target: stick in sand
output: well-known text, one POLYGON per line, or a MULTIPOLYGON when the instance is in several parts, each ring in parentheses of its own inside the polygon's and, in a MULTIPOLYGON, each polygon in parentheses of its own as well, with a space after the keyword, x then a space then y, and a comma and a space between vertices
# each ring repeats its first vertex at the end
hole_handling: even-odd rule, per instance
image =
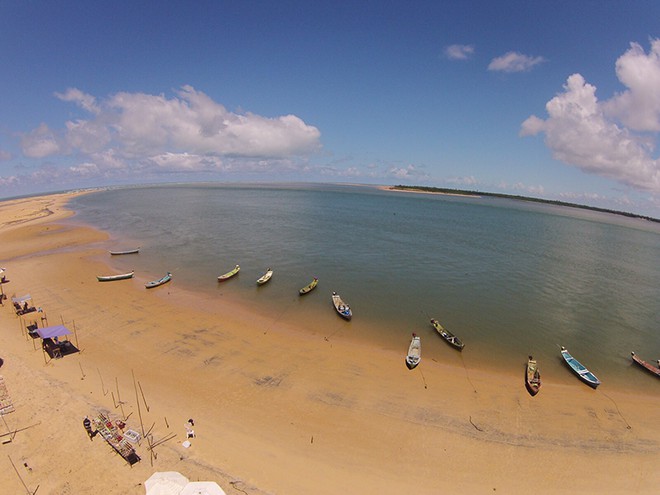
POLYGON ((141 385, 139 381, 137 381, 138 386, 140 390, 140 392, 142 396, 143 401, 148 413, 150 410, 150 409, 146 401, 141 385))
POLYGON ((31 495, 37 491, 33 492, 27 487, 27 486, 24 481, 10 456, 8 454, 8 457, 16 473, 24 487, 27 493, 31 495))
POLYGON ((79 361, 79 365, 81 372, 82 375, 81 380, 84 380, 85 376, 86 376, 82 367, 81 363, 79 361))
POLYGON ((108 392, 105 389, 102 376, 101 375, 100 371, 97 367, 97 369, 101 382, 103 395, 106 396, 108 392))

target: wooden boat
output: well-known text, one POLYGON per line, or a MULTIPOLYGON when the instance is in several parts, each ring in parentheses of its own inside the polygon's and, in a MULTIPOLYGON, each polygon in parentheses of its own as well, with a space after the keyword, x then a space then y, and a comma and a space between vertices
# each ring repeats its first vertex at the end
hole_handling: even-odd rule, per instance
POLYGON ((447 330, 435 319, 431 319, 431 323, 436 330, 445 340, 449 344, 460 351, 462 351, 464 347, 464 343, 457 337, 452 333, 447 330))
POLYGON ((531 396, 535 396, 538 392, 541 386, 541 382, 540 373, 535 359, 533 359, 533 356, 529 355, 527 364, 526 369, 526 387, 531 396))
POLYGON ((100 282, 112 281, 128 279, 132 278, 134 275, 134 271, 132 271, 127 273, 114 275, 104 276, 97 276, 97 280, 100 282))
POLYGON ((269 281, 271 278, 273 274, 273 270, 270 268, 268 268, 265 274, 260 277, 257 281, 257 285, 262 285, 269 281))
POLYGON ((317 286, 318 282, 318 278, 314 277, 312 281, 307 285, 299 290, 299 295, 304 295, 310 292, 317 286))
POLYGON ((406 363, 408 368, 411 369, 415 368, 421 360, 421 341, 420 337, 413 333, 406 358, 406 363))
POLYGON ((110 251, 108 252, 112 255, 121 255, 134 254, 139 253, 140 247, 137 247, 137 248, 125 250, 117 251, 110 251))
POLYGON ((643 360, 636 355, 634 351, 631 354, 633 361, 648 371, 656 376, 660 377, 660 360, 657 360, 658 365, 657 367, 650 363, 643 360))
POLYGON ((232 277, 237 274, 240 270, 240 267, 237 263, 233 269, 226 273, 222 275, 218 276, 218 281, 223 281, 228 279, 232 277))
POLYGON ((601 382, 597 377, 578 361, 562 346, 561 349, 561 354, 565 361, 576 375, 583 381, 590 386, 595 389, 601 382))
POLYGON ((332 301, 335 308, 339 315, 346 320, 350 320, 352 317, 352 312, 350 308, 341 298, 336 292, 332 292, 332 301))
POLYGON ((151 281, 146 283, 145 286, 148 289, 157 287, 166 283, 170 281, 172 277, 172 275, 170 272, 166 272, 168 273, 163 277, 157 280, 151 281))

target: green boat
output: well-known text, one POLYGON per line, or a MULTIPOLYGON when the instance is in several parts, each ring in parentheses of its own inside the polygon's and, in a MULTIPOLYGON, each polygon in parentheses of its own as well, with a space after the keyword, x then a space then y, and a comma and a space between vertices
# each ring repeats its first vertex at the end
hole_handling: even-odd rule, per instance
POLYGON ((218 281, 224 281, 232 277, 237 274, 240 270, 240 266, 237 264, 232 270, 222 275, 218 276, 218 281))
POLYGON ((317 286, 318 282, 318 278, 314 276, 314 279, 307 285, 299 290, 299 295, 304 295, 310 292, 317 286))

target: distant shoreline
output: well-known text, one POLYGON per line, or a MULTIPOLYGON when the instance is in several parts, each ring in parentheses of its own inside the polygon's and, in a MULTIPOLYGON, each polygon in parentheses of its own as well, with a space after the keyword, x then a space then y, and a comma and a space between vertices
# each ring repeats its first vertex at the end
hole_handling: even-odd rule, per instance
POLYGON ((612 214, 650 221, 660 224, 660 220, 652 217, 614 210, 554 200, 548 200, 537 198, 515 195, 506 194, 445 188, 440 188, 425 186, 411 186, 397 185, 395 186, 382 186, 384 190, 419 193, 438 194, 475 198, 488 197, 493 197, 517 200, 520 201, 533 202, 551 205, 582 209, 612 214))

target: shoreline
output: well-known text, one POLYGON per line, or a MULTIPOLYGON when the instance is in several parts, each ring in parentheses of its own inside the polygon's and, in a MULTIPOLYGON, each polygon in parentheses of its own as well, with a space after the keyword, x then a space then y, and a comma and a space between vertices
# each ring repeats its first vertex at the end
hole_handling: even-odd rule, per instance
MULTIPOLYGON (((45 493, 145 493, 142 484, 154 471, 176 470, 191 479, 217 481, 227 493, 401 493, 414 477, 417 493, 482 493, 486 491, 557 493, 568 476, 585 493, 625 493, 632 482, 636 493, 654 493, 660 480, 652 455, 660 446, 660 433, 656 431, 660 399, 651 395, 629 394, 619 390, 591 390, 581 384, 546 383, 534 399, 524 390, 522 368, 518 377, 424 359, 414 371, 406 370, 401 354, 360 343, 341 332, 328 339, 319 333, 309 334, 288 322, 276 322, 228 297, 217 300, 182 289, 175 281, 147 292, 139 279, 99 284, 94 276, 109 269, 97 244, 108 238, 102 231, 57 222, 74 215, 66 207, 67 195, 25 199, 17 223, 0 227, 4 242, 2 265, 7 267, 10 283, 3 286, 5 295, 31 293, 36 306, 42 307, 51 325, 63 323, 73 328, 82 352, 46 363, 40 349, 21 332, 31 316, 15 317, 10 304, 0 308, 4 340, 2 373, 16 409, 5 417, 12 430, 40 423, 19 433, 4 448, 20 469, 32 490, 38 484, 45 493), (114 417, 129 416, 127 423, 134 430, 151 427, 156 440, 175 432, 176 438, 156 448, 157 458, 152 460, 144 442, 136 448, 143 460, 130 468, 98 438, 90 442, 81 424, 82 416, 106 410, 114 417), (187 418, 195 417, 197 437, 189 450, 181 447, 187 418), (586 476, 580 467, 588 454, 592 475, 586 476), (31 215, 46 204, 52 215, 31 215), (439 462, 452 465, 451 473, 437 467, 439 462), (100 475, 92 468, 97 464, 109 468, 100 475), (138 382, 146 404, 133 385, 138 382)), ((5 463, 0 471, 17 493, 22 486, 10 464, 5 463)))

